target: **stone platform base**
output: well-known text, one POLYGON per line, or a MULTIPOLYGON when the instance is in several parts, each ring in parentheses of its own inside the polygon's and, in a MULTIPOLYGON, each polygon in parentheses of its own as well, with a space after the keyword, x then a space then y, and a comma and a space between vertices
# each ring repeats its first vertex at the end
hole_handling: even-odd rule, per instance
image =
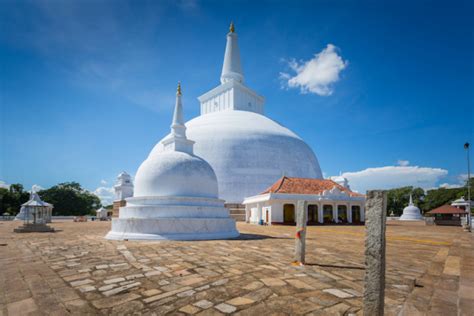
POLYGON ((56 231, 51 227, 45 224, 25 224, 15 229, 14 228, 14 232, 19 233, 23 233, 42 232, 52 232, 56 231))
POLYGON ((126 219, 114 218, 112 221, 112 229, 105 237, 106 239, 117 240, 122 240, 126 239, 131 240, 201 240, 224 239, 234 238, 239 236, 234 220, 230 218, 171 218, 147 219, 130 218, 126 219))
POLYGON ((399 219, 399 221, 417 221, 424 222, 424 218, 422 216, 416 217, 418 216, 406 216, 402 215, 399 219))

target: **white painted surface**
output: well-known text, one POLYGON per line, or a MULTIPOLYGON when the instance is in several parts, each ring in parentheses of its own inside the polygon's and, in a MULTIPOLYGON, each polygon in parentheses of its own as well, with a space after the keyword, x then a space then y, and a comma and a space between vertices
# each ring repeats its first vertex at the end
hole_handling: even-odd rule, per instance
POLYGON ((167 151, 150 155, 142 164, 138 170, 135 179, 135 196, 182 196, 199 197, 218 198, 218 188, 216 176, 211 166, 205 161, 199 157, 182 152, 176 151, 167 151))
POLYGON ((404 208, 403 213, 399 219, 399 220, 403 221, 405 220, 409 221, 418 220, 424 220, 422 215, 421 214, 420 209, 413 204, 412 196, 410 195, 409 205, 408 206, 404 208))
POLYGON ((133 196, 134 190, 133 182, 131 177, 127 172, 123 171, 117 177, 117 181, 115 187, 114 185, 115 195, 115 199, 116 201, 120 201, 133 196))
POLYGON ((203 159, 193 154, 193 141, 187 139, 182 110, 180 85, 179 85, 171 129, 171 133, 160 144, 161 150, 157 151, 153 150, 147 158, 138 169, 135 180, 135 196, 127 199, 127 205, 119 209, 119 219, 112 219, 112 230, 106 235, 106 239, 121 239, 140 240, 144 239, 159 240, 171 239, 176 240, 193 240, 231 238, 239 236, 234 220, 230 218, 228 210, 224 206, 224 201, 218 199, 218 186, 216 176, 211 166, 203 159))
POLYGON ((268 208, 271 210, 269 214, 269 223, 284 223, 284 204, 292 204, 296 207, 297 201, 302 200, 307 201, 309 205, 318 205, 318 218, 320 223, 322 223, 323 215, 323 209, 324 205, 332 205, 333 217, 337 223, 338 213, 338 206, 346 206, 346 214, 348 222, 352 224, 352 206, 360 206, 360 220, 365 222, 365 197, 356 196, 352 197, 336 188, 331 190, 326 190, 320 195, 316 194, 312 195, 308 194, 295 194, 273 193, 259 195, 246 198, 242 203, 251 210, 249 221, 251 223, 258 224, 260 218, 258 215, 260 211, 268 208))
MULTIPOLYGON (((294 177, 317 178, 322 178, 321 172, 318 161, 310 147, 299 137, 288 129, 262 115, 246 111, 221 111, 200 116, 186 123, 188 137, 196 142, 194 146, 194 153, 203 158, 211 165, 217 176, 219 189, 219 197, 229 203, 241 203, 245 197, 257 194, 265 190, 283 175, 294 177)), ((164 149, 160 142, 155 147, 150 155, 154 155, 164 149)))
POLYGON ((229 81, 234 80, 243 83, 244 79, 240 59, 240 51, 238 45, 238 41, 236 32, 231 31, 227 34, 227 38, 225 52, 223 66, 221 76, 221 83, 225 83, 229 81))
MULTIPOLYGON (((237 34, 232 31, 228 34, 220 85, 199 97, 201 105, 201 115, 186 123, 188 138, 194 141, 194 153, 208 162, 212 167, 217 177, 219 190, 219 198, 223 199, 228 203, 241 203, 245 197, 253 196, 263 191, 283 175, 294 177, 317 178, 323 178, 317 158, 309 146, 293 132, 272 120, 264 115, 264 98, 244 85, 244 78, 240 61, 240 54, 237 42, 237 34)), ((160 141, 155 147, 149 156, 153 156, 165 149, 160 141)), ((168 139, 172 135, 167 135, 164 140, 168 139)))

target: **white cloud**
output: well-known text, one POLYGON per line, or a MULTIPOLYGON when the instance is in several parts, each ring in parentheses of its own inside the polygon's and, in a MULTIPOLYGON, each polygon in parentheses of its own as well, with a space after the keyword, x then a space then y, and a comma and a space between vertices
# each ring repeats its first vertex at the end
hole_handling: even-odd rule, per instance
POLYGON ((438 186, 441 188, 451 189, 454 188, 459 188, 463 186, 464 185, 458 184, 451 184, 447 183, 443 183, 438 186))
POLYGON ((443 183, 438 186, 441 188, 448 188, 446 189, 453 188, 458 188, 465 187, 467 182, 468 177, 467 174, 460 174, 455 177, 455 178, 457 182, 453 183, 443 183))
POLYGON ((109 205, 113 203, 114 197, 115 196, 114 189, 113 187, 109 187, 101 186, 102 187, 98 187, 93 193, 99 197, 103 205, 109 205))
POLYGON ((397 163, 399 166, 407 166, 409 165, 409 161, 407 160, 398 160, 397 163))
POLYGON ((180 0, 176 2, 179 8, 183 10, 184 11, 193 11, 199 9, 199 5, 197 0, 180 0))
POLYGON ((360 192, 364 192, 371 189, 388 189, 406 186, 412 186, 424 188, 434 188, 437 182, 448 174, 447 170, 439 168, 412 166, 384 166, 386 167, 368 168, 360 171, 343 173, 342 176, 348 178, 351 188, 360 192))
MULTIPOLYGON (((462 174, 458 175, 457 180, 458 180, 460 184, 465 185, 466 185, 468 178, 467 172, 466 174, 462 174)), ((472 174, 471 177, 472 179, 472 174)))
POLYGON ((288 65, 296 74, 293 76, 287 73, 280 73, 280 79, 282 79, 289 88, 300 88, 301 93, 314 93, 323 96, 328 96, 333 93, 333 89, 332 85, 340 79, 339 73, 346 68, 348 64, 348 61, 344 61, 337 51, 337 47, 329 43, 327 47, 320 52, 314 55, 314 57, 308 61, 302 61, 299 63, 294 60, 288 61, 288 65))
POLYGON ((105 180, 103 179, 99 182, 103 185, 106 185, 108 182, 105 180))
POLYGON ((10 185, 3 181, 0 181, 0 188, 2 188, 9 189, 10 187, 10 185))

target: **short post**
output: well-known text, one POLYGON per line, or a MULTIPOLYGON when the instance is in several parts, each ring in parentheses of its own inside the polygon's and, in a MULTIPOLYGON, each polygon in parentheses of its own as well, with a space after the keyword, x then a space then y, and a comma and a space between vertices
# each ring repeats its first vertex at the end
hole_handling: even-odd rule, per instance
POLYGON ((365 270, 364 307, 364 315, 377 316, 382 316, 384 312, 385 267, 386 266, 385 257, 385 252, 386 242, 385 238, 386 224, 387 192, 380 190, 375 190, 371 191, 367 191, 366 202, 366 218, 365 225, 366 229, 365 246, 365 270))
POLYGON ((295 264, 301 265, 305 263, 305 243, 306 237, 307 215, 307 201, 297 201, 296 216, 296 227, 295 250, 295 264))

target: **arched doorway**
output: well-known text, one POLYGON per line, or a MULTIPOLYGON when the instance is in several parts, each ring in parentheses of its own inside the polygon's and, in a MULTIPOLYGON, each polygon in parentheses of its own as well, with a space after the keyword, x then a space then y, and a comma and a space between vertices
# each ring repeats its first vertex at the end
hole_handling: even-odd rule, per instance
POLYGON ((337 206, 338 212, 338 222, 343 223, 347 223, 347 206, 345 205, 339 205, 337 206))
POLYGON ((332 223, 334 222, 333 213, 333 206, 331 205, 324 205, 323 208, 323 217, 324 223, 332 223))
POLYGON ((317 224, 318 222, 318 205, 310 204, 312 205, 308 205, 308 217, 307 224, 312 225, 317 224))
POLYGON ((283 211, 283 215, 284 223, 287 224, 295 224, 295 206, 292 204, 284 204, 283 211))
POLYGON ((360 211, 360 206, 354 205, 353 204, 351 212, 352 214, 352 223, 359 223, 361 222, 360 211))

